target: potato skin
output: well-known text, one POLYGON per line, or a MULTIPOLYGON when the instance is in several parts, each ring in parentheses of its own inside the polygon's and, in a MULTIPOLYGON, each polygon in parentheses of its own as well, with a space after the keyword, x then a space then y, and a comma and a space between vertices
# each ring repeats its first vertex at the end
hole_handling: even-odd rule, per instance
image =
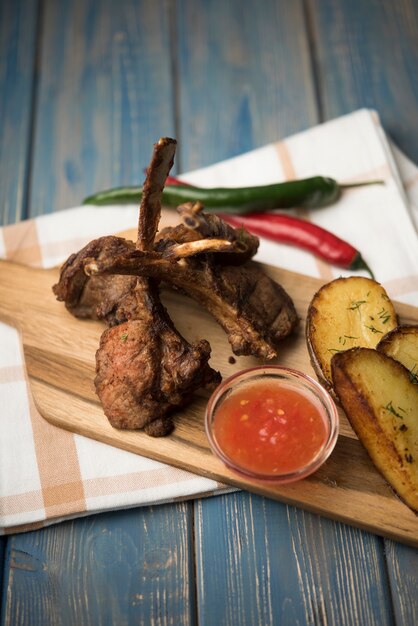
POLYGON ((324 372, 324 368, 317 351, 313 338, 315 334, 318 322, 317 320, 320 314, 317 308, 311 303, 308 309, 307 315, 305 336, 306 338, 306 342, 311 365, 315 373, 320 384, 331 393, 332 391, 332 385, 331 376, 327 376, 324 372))
POLYGON ((382 337, 390 330, 397 327, 398 322, 396 312, 386 292, 378 282, 368 278, 354 276, 346 278, 338 278, 322 286, 313 297, 308 308, 306 327, 306 342, 312 366, 319 380, 328 390, 332 390, 332 382, 331 359, 333 354, 356 346, 374 348, 382 337))
POLYGON ((403 364, 410 371, 411 380, 418 384, 418 325, 402 325, 388 332, 380 341, 376 347, 378 351, 390 356, 403 364))
POLYGON ((377 468, 398 495, 414 512, 418 513, 418 386, 411 382, 408 370, 399 362, 373 349, 363 348, 356 348, 333 355, 331 364, 335 391, 354 430, 377 468))

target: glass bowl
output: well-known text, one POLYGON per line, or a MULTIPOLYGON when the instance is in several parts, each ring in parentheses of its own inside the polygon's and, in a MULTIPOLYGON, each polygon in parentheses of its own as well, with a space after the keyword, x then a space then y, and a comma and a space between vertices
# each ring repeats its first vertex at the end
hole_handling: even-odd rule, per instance
POLYGON ((273 482, 279 484, 289 483, 306 477, 316 471, 330 455, 335 446, 338 437, 339 417, 334 401, 328 392, 316 381, 302 372, 288 368, 273 365, 256 367, 238 372, 221 383, 210 397, 205 414, 205 429, 213 453, 230 469, 239 475, 259 481, 273 482), (249 389, 258 394, 258 400, 243 400, 238 398, 249 397, 249 389), (303 437, 314 427, 319 429, 316 436, 313 432, 310 440, 303 441, 303 437), (278 407, 284 396, 288 396, 286 412, 278 407), (274 467, 266 468, 266 458, 271 459, 274 467), (243 447, 247 459, 237 458, 237 453, 242 454, 243 447), (295 461, 297 453, 302 457, 301 462, 295 461), (255 434, 256 440, 252 441, 250 431, 255 434), (305 407, 296 408, 301 401, 305 407), (288 466, 282 466, 286 457, 288 466), (224 431, 229 433, 224 441, 224 431))

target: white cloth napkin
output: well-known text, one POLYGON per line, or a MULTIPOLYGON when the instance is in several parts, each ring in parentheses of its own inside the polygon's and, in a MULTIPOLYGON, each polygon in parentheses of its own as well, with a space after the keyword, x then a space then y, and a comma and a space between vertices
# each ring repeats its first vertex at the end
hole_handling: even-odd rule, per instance
MULTIPOLYGON (((362 254, 392 298, 418 306, 418 168, 401 153, 387 138, 374 111, 361 110, 286 139, 212 166, 181 176, 185 181, 204 186, 239 186, 257 185, 320 174, 333 177, 341 183, 379 178, 386 184, 353 189, 346 192, 337 204, 324 209, 299 212, 304 217, 330 230, 355 246, 362 254)), ((91 513, 219 493, 227 489, 216 482, 59 429, 46 422, 34 407, 25 370, 20 337, 15 329, 0 322, 0 534, 23 531, 91 513)), ((69 254, 79 249, 92 238, 136 227, 137 206, 95 208, 91 206, 71 209, 0 229, 0 258, 46 268, 62 263, 69 254)), ((257 260, 327 280, 354 273, 330 266, 304 251, 262 240, 257 260)))

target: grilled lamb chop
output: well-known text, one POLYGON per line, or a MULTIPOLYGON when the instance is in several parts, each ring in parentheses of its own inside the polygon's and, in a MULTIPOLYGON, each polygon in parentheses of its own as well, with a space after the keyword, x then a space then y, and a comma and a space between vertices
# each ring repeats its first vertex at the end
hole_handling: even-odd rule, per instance
MULTIPOLYGON (((120 324, 135 315, 136 302, 132 295, 135 282, 134 276, 147 276, 161 281, 196 300, 206 308, 226 331, 233 350, 237 355, 252 355, 269 359, 276 356, 280 341, 293 331, 299 320, 291 299, 282 287, 269 278, 261 268, 246 261, 256 253, 260 240, 243 229, 234 229, 219 217, 203 213, 201 203, 188 203, 178 208, 183 224, 161 230, 153 246, 149 243, 146 250, 135 249, 134 243, 115 237, 106 237, 93 241, 76 255, 72 255, 62 269, 59 283, 53 287, 59 300, 65 301, 67 307, 75 316, 105 319, 109 325, 120 324)), ((154 220, 152 233, 156 232, 157 224, 154 220)))
POLYGON ((119 325, 108 329, 103 333, 96 356, 96 372, 95 385, 105 413, 113 427, 125 429, 144 429, 147 434, 154 436, 163 436, 171 432, 173 425, 168 413, 190 402, 193 394, 199 388, 212 388, 220 382, 221 376, 207 365, 211 347, 205 339, 191 345, 177 332, 160 301, 157 288, 152 280, 146 288, 143 281, 149 282, 147 278, 140 278, 132 293, 136 306, 132 305, 130 311, 134 317, 119 325))
MULTIPOLYGON (((58 299, 65 301, 68 309, 77 316, 104 319, 111 325, 122 323, 131 317, 130 308, 136 304, 132 297, 133 275, 149 276, 162 281, 196 300, 208 310, 226 331, 233 350, 238 355, 252 355, 264 358, 275 358, 281 340, 292 332, 298 321, 293 302, 283 288, 267 276, 261 268, 249 262, 239 266, 225 266, 218 263, 220 254, 201 254, 191 257, 177 253, 187 244, 202 245, 205 241, 196 229, 182 225, 163 231, 154 247, 159 251, 137 251, 132 243, 116 237, 105 237, 92 242, 76 255, 72 256, 63 267, 59 283, 53 287, 58 299), (182 259, 175 262, 171 259, 182 259)), ((221 256, 240 258, 241 252, 221 256)), ((208 216, 199 214, 201 220, 208 216)), ((256 245, 247 246, 254 250, 256 245)))
MULTIPOLYGON (((144 428, 146 433, 153 436, 162 436, 168 434, 174 426, 168 413, 190 401, 194 391, 201 387, 213 388, 221 381, 220 374, 209 367, 210 345, 204 340, 190 345, 176 330, 159 298, 157 283, 151 278, 140 276, 135 279, 135 284, 125 296, 123 308, 127 321, 106 330, 102 335, 96 357, 96 372, 95 385, 105 413, 112 425, 119 428, 132 429, 144 428)), ((142 255, 152 248, 160 216, 162 190, 173 161, 176 142, 169 139, 160 139, 154 148, 154 152, 144 185, 138 223, 138 237, 136 248, 142 255)), ((108 240, 102 249, 107 249, 108 240)), ((118 241, 122 248, 125 244, 118 241)))
MULTIPOLYGON (((111 326, 127 321, 124 312, 136 281, 134 277, 119 275, 88 276, 84 270, 85 260, 112 258, 116 264, 121 257, 136 249, 134 243, 115 236, 105 236, 92 241, 76 254, 72 254, 61 268, 59 282, 53 286, 53 290, 59 301, 63 301, 70 313, 77 317, 104 320, 111 326)), ((184 223, 174 227, 166 228, 159 232, 153 250, 160 252, 165 258, 178 259, 199 254, 211 254, 213 262, 217 264, 232 265, 244 263, 256 253, 259 243, 258 238, 241 229, 233 228, 214 215, 207 215, 201 212, 203 207, 200 203, 189 203, 178 209, 184 223)))
POLYGON ((67 309, 76 317, 104 320, 111 326, 127 320, 123 313, 125 298, 130 299, 130 295, 137 281, 136 277, 119 275, 107 276, 99 276, 92 279, 87 276, 84 271, 84 260, 94 258, 101 259, 118 258, 135 249, 135 244, 124 239, 113 236, 107 236, 91 241, 79 252, 70 256, 61 268, 59 282, 53 286, 53 290, 59 301, 64 301, 67 309))
POLYGON ((183 222, 175 227, 168 227, 158 233, 154 249, 161 252, 165 258, 176 259, 203 253, 211 253, 213 263, 224 265, 238 265, 243 264, 255 255, 259 246, 259 239, 243 228, 233 228, 217 215, 203 213, 203 205, 199 202, 194 203, 190 202, 176 208, 183 222))
POLYGON ((92 276, 110 273, 146 276, 160 280, 197 301, 207 309, 226 332, 233 351, 238 355, 250 355, 270 359, 276 356, 280 341, 292 332, 298 322, 297 315, 292 300, 281 286, 270 278, 257 264, 250 263, 240 266, 219 266, 206 257, 190 257, 175 263, 151 253, 136 251, 131 251, 117 259, 108 258, 85 260, 85 271, 92 276))

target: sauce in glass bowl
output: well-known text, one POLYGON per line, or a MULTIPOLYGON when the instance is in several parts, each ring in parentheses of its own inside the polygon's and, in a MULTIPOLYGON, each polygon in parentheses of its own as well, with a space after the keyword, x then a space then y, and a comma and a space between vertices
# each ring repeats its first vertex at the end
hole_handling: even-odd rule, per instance
POLYGON ((271 480, 281 483, 290 482, 305 477, 317 469, 328 457, 336 442, 338 427, 338 414, 332 398, 317 382, 300 372, 286 368, 268 366, 243 371, 223 382, 210 398, 206 415, 206 431, 213 451, 230 469, 256 479, 271 480))

